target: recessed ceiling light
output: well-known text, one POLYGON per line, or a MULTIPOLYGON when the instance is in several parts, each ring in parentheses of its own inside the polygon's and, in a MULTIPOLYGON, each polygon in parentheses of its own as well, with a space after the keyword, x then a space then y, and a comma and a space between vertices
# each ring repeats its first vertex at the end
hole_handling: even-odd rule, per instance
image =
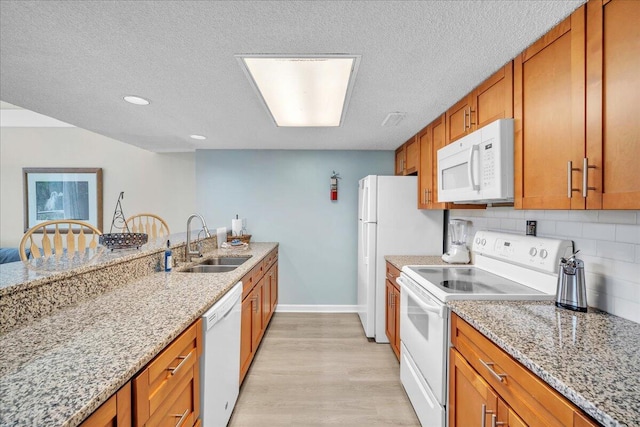
POLYGON ((298 55, 292 56, 270 55, 235 55, 277 126, 288 127, 333 127, 341 125, 346 111, 360 59, 359 55, 298 55))
POLYGON ((190 138, 197 140, 206 140, 207 138, 208 137, 201 135, 194 134, 190 135, 190 138))
POLYGON ((139 105, 149 105, 150 101, 141 97, 129 95, 130 96, 124 96, 124 100, 132 104, 139 105))

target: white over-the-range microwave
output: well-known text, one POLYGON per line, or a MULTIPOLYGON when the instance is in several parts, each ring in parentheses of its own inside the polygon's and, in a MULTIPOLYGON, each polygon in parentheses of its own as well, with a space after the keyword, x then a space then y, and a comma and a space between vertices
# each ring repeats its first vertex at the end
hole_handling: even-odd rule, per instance
POLYGON ((505 203, 514 202, 514 119, 499 119, 438 150, 437 154, 438 188, 438 202, 478 203, 505 203))

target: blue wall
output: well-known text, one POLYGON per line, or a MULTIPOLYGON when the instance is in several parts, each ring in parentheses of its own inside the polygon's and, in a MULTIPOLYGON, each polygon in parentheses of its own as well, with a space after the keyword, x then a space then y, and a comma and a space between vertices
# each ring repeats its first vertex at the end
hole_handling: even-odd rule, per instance
POLYGON ((252 236, 252 241, 264 241, 279 242, 279 305, 355 305, 357 300, 357 212, 358 180, 367 175, 392 175, 394 166, 394 151, 228 150, 196 150, 196 211, 204 215, 210 228, 226 226, 230 229, 232 220, 236 214, 247 219, 247 230, 252 236), (334 170, 340 174, 338 200, 332 202, 329 195, 330 177, 334 170))

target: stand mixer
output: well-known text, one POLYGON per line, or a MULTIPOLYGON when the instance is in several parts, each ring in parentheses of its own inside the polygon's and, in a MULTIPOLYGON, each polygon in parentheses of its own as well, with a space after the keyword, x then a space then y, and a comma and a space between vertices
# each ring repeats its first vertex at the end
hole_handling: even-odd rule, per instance
POLYGON ((449 221, 448 231, 450 242, 449 251, 441 256, 444 262, 455 264, 465 264, 470 262, 470 258, 469 251, 466 245, 467 231, 468 222, 464 220, 453 219, 449 221))

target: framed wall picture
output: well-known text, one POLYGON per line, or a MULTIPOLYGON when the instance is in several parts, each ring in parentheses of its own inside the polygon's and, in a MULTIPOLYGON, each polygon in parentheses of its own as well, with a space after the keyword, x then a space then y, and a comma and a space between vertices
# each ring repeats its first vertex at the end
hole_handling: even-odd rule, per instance
POLYGON ((24 226, 25 232, 35 225, 46 221, 60 219, 72 219, 87 222, 102 230, 103 226, 102 191, 102 168, 23 168, 24 196, 24 226))

